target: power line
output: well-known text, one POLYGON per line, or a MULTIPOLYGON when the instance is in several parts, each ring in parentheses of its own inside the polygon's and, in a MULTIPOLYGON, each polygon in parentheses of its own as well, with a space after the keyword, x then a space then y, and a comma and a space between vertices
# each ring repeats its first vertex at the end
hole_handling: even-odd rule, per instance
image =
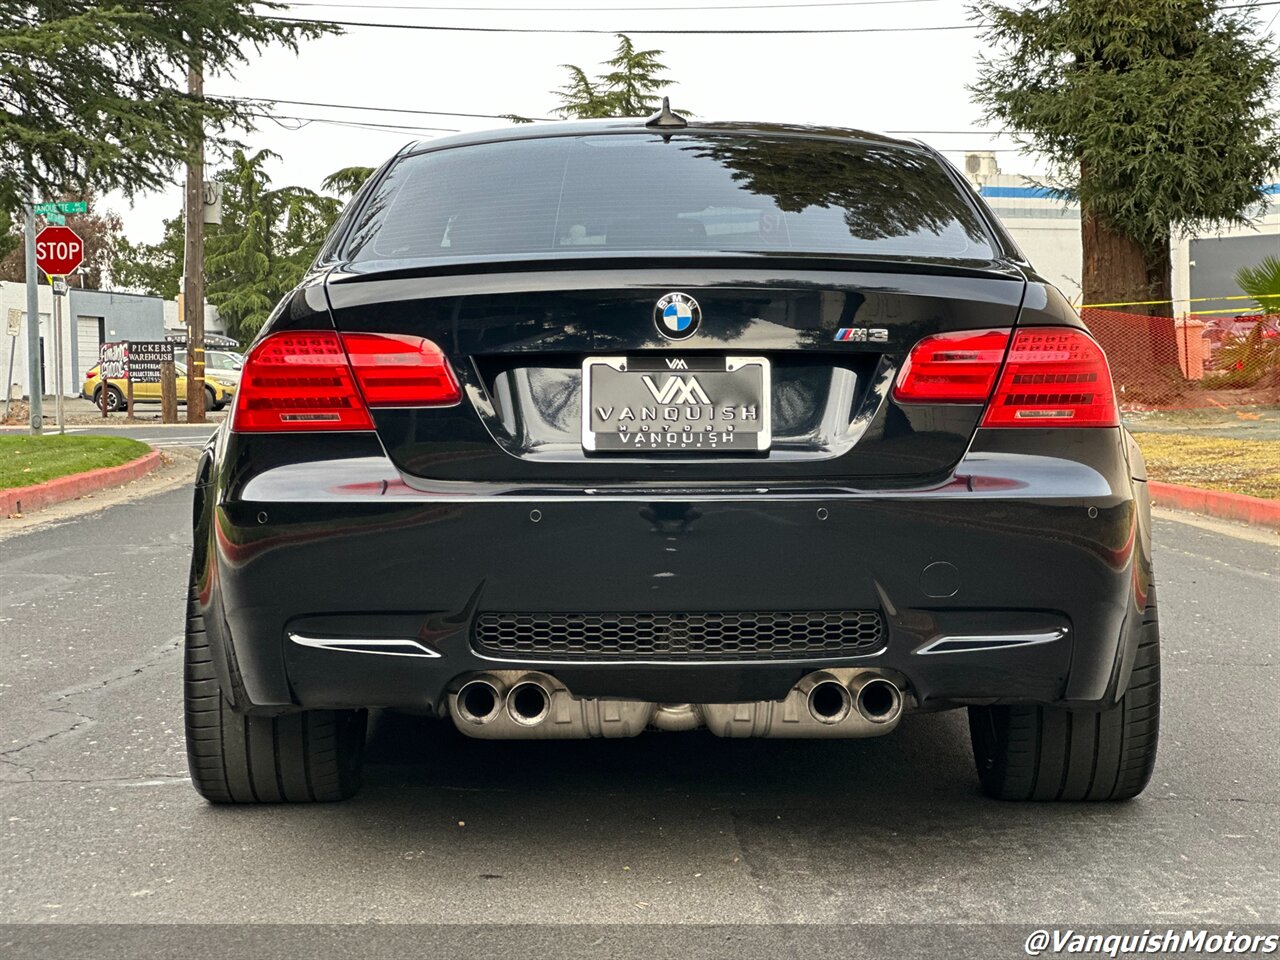
MULTIPOLYGON (((415 115, 509 120, 515 113, 495 114, 388 107, 292 100, 272 97, 247 97, 235 95, 228 95, 214 98, 218 99, 257 103, 279 103, 291 106, 301 106, 415 115)), ((518 115, 525 119, 543 122, 554 122, 556 118, 536 117, 527 117, 518 115)))
MULTIPOLYGON (((541 122, 556 122, 557 118, 531 117, 515 114, 495 114, 393 107, 311 101, 302 101, 271 97, 247 97, 235 95, 227 95, 216 98, 255 103, 273 103, 320 108, 402 114, 508 120, 513 116, 520 116, 524 119, 541 122)), ((887 129, 879 132, 898 135, 970 135, 1003 136, 1016 134, 1022 131, 971 129, 946 130, 928 129, 887 129)), ((417 129, 430 130, 434 129, 447 130, 452 128, 411 127, 417 129)), ((396 124, 391 126, 413 126, 396 124)))
POLYGON ((422 132, 443 133, 453 133, 462 132, 457 128, 447 128, 401 124, 386 124, 363 121, 316 117, 306 117, 284 114, 251 111, 247 115, 271 120, 288 129, 296 131, 313 123, 378 130, 398 131, 408 133, 422 132), (287 127, 281 120, 290 120, 299 122, 298 127, 287 127))
POLYGON ((644 11, 648 12, 727 11, 847 7, 938 2, 942 0, 835 0, 825 2, 777 3, 714 5, 596 7, 530 7, 508 6, 449 6, 430 4, 362 4, 334 2, 285 2, 288 7, 352 8, 370 10, 519 12, 569 12, 580 13, 593 12, 644 11))
POLYGON ((1006 136, 1019 134, 1024 131, 1004 130, 987 130, 975 128, 963 130, 919 130, 887 129, 879 132, 890 134, 939 135, 973 135, 1006 136))
MULTIPOLYGON (((362 121, 317 117, 306 117, 284 114, 276 114, 261 112, 252 112, 248 115, 272 120, 288 130, 296 131, 314 123, 373 130, 379 132, 395 132, 408 134, 425 133, 454 133, 463 131, 456 128, 445 128, 407 124, 385 124, 362 121), (299 126, 291 127, 279 122, 283 120, 296 121, 299 126)), ((943 152, 959 153, 964 152, 1022 152, 1024 148, 1016 147, 993 147, 981 146, 953 147, 937 148, 943 152)), ((898 134, 919 133, 923 134, 948 132, 958 134, 984 134, 986 131, 907 131, 897 130, 883 132, 898 134)))
MULTIPOLYGON (((634 35, 837 35, 982 30, 985 25, 980 23, 897 27, 801 28, 703 28, 620 29, 524 27, 449 26, 434 24, 399 24, 382 22, 272 16, 267 18, 279 22, 330 26, 457 33, 611 35, 621 34, 634 35)), ((1253 2, 1223 6, 1218 10, 1253 9, 1259 7, 1280 5, 1280 0, 1257 0, 1253 2)), ((537 8, 517 8, 524 12, 547 12, 537 8)), ((575 12, 584 12, 580 7, 575 12)), ((484 9, 472 7, 468 10, 484 9)))
POLYGON ((837 35, 879 33, 899 33, 977 30, 982 28, 980 24, 965 24, 898 27, 812 28, 752 29, 748 28, 728 29, 705 28, 675 29, 617 29, 454 26, 356 21, 272 16, 268 19, 278 22, 289 23, 404 30, 467 33, 540 34, 639 35, 837 35))
MULTIPOLYGON (((447 11, 484 12, 528 12, 533 13, 556 12, 588 13, 593 12, 638 12, 733 11, 791 9, 833 8, 937 2, 942 0, 828 0, 817 2, 705 5, 598 7, 455 6, 428 4, 359 4, 348 2, 289 2, 285 0, 285 6, 292 8, 342 8, 366 10, 399 10, 441 12, 447 11)), ((1258 0, 1258 2, 1225 5, 1217 9, 1227 10, 1280 5, 1280 0, 1258 0)), ((623 32, 645 32, 641 31, 618 31, 623 32)))

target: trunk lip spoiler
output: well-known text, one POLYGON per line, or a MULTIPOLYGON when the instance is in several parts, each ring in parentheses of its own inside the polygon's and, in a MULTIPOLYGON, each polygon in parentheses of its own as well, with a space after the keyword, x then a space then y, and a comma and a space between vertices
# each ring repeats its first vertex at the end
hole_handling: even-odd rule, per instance
POLYGON ((1025 283, 1027 279, 1021 265, 1010 259, 966 260, 952 258, 848 257, 753 254, 696 255, 656 252, 640 254, 509 255, 466 258, 429 258, 333 263, 325 275, 325 285, 341 285, 382 280, 525 273, 619 271, 665 271, 684 269, 743 270, 773 274, 758 282, 772 286, 785 286, 789 280, 804 280, 805 274, 850 275, 873 273, 960 277, 1025 283))

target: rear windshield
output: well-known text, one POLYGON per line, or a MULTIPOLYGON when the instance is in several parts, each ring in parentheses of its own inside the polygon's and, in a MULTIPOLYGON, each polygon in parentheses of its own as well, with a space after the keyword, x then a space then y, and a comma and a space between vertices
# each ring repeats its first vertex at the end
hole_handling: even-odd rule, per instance
POLYGON ((617 134, 520 140, 443 149, 404 158, 392 167, 354 223, 345 256, 354 261, 412 258, 459 259, 530 255, 660 251, 796 253, 990 259, 994 254, 986 232, 972 208, 935 159, 922 152, 888 145, 774 136, 672 136, 617 134))

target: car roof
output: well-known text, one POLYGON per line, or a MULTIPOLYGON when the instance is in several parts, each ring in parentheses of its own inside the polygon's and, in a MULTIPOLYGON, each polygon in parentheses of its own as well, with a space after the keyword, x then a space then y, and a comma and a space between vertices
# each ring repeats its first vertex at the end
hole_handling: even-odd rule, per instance
POLYGON ((606 119, 556 121, 514 124, 504 127, 461 133, 450 136, 412 142, 401 151, 402 156, 465 145, 571 136, 625 133, 667 136, 709 135, 782 136, 845 140, 853 142, 879 144, 913 150, 932 151, 920 141, 900 138, 860 129, 829 126, 739 121, 710 121, 690 117, 687 126, 648 126, 645 118, 610 118, 606 119))

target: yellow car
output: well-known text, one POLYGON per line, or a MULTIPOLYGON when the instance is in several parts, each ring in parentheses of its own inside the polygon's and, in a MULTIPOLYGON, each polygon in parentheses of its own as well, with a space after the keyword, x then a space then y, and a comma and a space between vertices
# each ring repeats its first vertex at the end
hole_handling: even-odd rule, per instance
MULTIPOLYGON (((237 385, 235 380, 216 375, 205 375, 205 407, 209 410, 220 410, 233 398, 237 385)), ((108 380, 107 407, 109 411, 124 411, 127 407, 128 378, 108 380)), ((99 375, 99 365, 95 365, 86 374, 80 395, 100 406, 102 385, 99 375)), ((134 402, 161 402, 161 383, 134 383, 134 402)), ((175 361, 177 399, 179 404, 185 404, 187 395, 186 366, 175 361)))

